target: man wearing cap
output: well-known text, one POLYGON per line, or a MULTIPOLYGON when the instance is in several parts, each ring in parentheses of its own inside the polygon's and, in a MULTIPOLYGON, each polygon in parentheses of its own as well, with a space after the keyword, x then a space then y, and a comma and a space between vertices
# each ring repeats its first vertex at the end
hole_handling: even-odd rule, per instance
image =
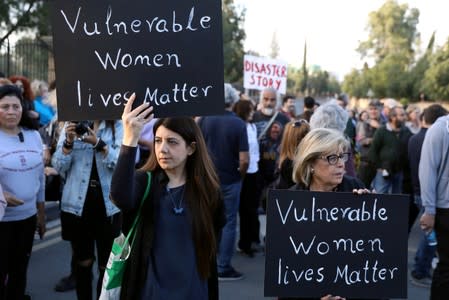
POLYGON ((225 84, 225 111, 223 115, 201 117, 198 121, 208 148, 214 163, 219 178, 224 200, 226 219, 226 223, 222 230, 222 233, 219 245, 218 264, 218 274, 219 280, 238 280, 243 278, 242 274, 234 269, 231 264, 231 260, 234 253, 236 237, 237 214, 239 209, 240 193, 242 184, 242 180, 247 170, 249 162, 249 150, 246 123, 234 113, 232 111, 233 104, 239 100, 238 92, 229 84, 225 84))

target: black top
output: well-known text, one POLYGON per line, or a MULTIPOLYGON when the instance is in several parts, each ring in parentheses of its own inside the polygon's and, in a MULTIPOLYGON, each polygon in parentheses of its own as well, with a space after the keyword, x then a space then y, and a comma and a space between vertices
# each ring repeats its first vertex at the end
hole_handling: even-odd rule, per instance
POLYGON ((419 132, 410 138, 408 145, 408 155, 410 167, 411 177, 413 189, 415 195, 420 195, 419 167, 420 158, 421 154, 422 147, 427 129, 428 128, 422 128, 419 132))
MULTIPOLYGON (((344 175, 342 181, 334 190, 334 192, 351 192, 355 189, 361 189, 365 188, 363 182, 359 179, 355 177, 344 175)), ((289 189, 294 190, 309 190, 309 187, 307 187, 302 183, 297 183, 297 184, 289 189)))
POLYGON ((287 189, 291 187, 295 184, 292 178, 293 170, 293 161, 288 158, 285 158, 280 167, 279 173, 280 179, 279 177, 279 182, 276 188, 281 189, 287 189))

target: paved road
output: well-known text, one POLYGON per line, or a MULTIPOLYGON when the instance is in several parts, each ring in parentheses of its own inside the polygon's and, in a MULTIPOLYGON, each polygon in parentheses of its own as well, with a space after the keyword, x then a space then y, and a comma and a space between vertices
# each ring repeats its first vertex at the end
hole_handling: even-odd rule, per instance
MULTIPOLYGON (((33 250, 29 268, 28 285, 28 292, 32 297, 33 300, 76 300, 75 292, 59 293, 53 291, 53 287, 57 280, 69 272, 70 248, 69 243, 60 239, 60 228, 59 224, 56 220, 50 222, 51 228, 43 241, 36 240, 33 250)), ((240 281, 220 283, 220 299, 229 300, 246 300, 275 299, 273 298, 264 298, 263 293, 264 263, 264 256, 260 254, 253 258, 248 258, 240 254, 236 254, 232 263, 237 269, 245 274, 245 279, 240 281)), ((408 299, 413 300, 425 300, 429 299, 429 289, 416 287, 409 283, 408 288, 408 299)), ((413 256, 416 250, 419 229, 415 226, 410 237, 409 246, 409 268, 411 268, 413 260, 413 256)), ((264 224, 264 217, 260 219, 264 224)), ((52 210, 58 209, 53 206, 52 210)))

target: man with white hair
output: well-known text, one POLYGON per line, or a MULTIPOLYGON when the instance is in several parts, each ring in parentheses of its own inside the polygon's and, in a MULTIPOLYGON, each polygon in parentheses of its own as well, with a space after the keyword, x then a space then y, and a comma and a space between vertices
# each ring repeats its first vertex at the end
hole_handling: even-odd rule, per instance
POLYGON ((283 126, 290 121, 285 115, 276 111, 277 99, 277 91, 272 88, 267 88, 262 91, 259 104, 259 109, 254 113, 253 120, 254 124, 256 125, 258 137, 259 140, 263 139, 267 132, 269 128, 275 121, 279 123, 283 126))
POLYGON ((242 180, 247 170, 249 163, 249 149, 246 126, 245 122, 232 111, 233 104, 239 100, 239 96, 236 90, 229 84, 225 84, 225 112, 221 115, 202 117, 197 121, 202 131, 208 149, 215 166, 219 178, 224 200, 226 219, 226 223, 222 230, 219 246, 218 263, 217 262, 219 280, 226 280, 226 281, 243 279, 243 275, 232 267, 231 261, 235 248, 236 237, 237 215, 239 209, 240 195, 242 180))

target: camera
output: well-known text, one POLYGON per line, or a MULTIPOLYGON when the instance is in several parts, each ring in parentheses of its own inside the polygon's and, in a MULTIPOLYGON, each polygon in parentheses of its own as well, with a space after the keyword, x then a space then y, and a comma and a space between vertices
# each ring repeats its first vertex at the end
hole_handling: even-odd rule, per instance
POLYGON ((87 133, 90 126, 90 122, 88 121, 82 121, 80 122, 73 122, 77 124, 76 125, 75 130, 76 134, 81 136, 87 133))

